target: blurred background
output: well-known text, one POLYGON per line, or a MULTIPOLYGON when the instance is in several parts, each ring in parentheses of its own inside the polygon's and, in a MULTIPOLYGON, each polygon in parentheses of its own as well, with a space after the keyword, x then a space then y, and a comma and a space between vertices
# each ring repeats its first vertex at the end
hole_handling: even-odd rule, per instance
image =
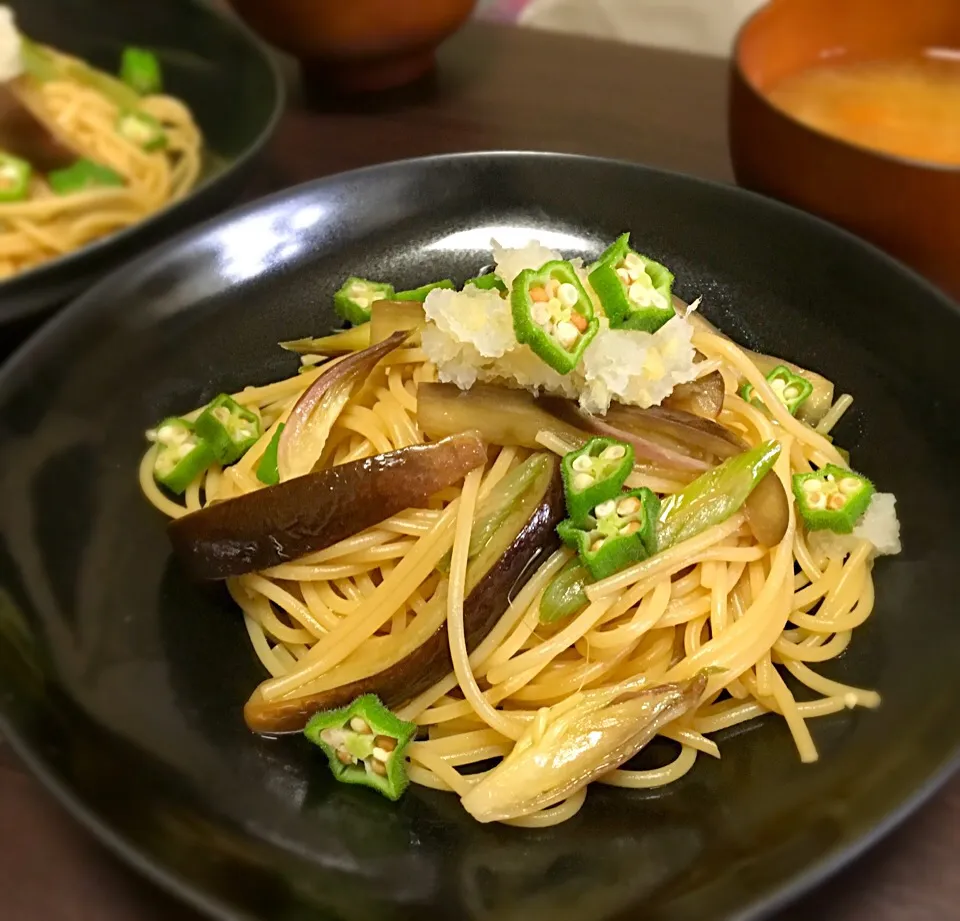
POLYGON ((479 0, 477 16, 516 23, 522 26, 577 34, 643 45, 721 56, 728 54, 737 29, 748 16, 763 5, 764 0, 479 0))

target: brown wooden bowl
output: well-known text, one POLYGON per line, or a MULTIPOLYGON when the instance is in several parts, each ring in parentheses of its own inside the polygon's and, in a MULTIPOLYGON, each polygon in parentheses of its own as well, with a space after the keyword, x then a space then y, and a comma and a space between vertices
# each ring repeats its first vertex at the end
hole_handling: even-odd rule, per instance
POLYGON ((773 0, 745 23, 737 39, 732 67, 730 118, 731 155, 738 183, 822 216, 887 249, 960 300, 960 169, 895 156, 858 146, 805 126, 769 103, 766 93, 781 80, 841 53, 849 60, 881 59, 934 47, 960 48, 960 0, 773 0))
POLYGON ((236 12, 266 40, 300 59, 308 82, 328 85, 331 89, 354 92, 376 91, 396 87, 414 81, 433 68, 436 47, 463 24, 472 12, 477 0, 229 0, 236 12))

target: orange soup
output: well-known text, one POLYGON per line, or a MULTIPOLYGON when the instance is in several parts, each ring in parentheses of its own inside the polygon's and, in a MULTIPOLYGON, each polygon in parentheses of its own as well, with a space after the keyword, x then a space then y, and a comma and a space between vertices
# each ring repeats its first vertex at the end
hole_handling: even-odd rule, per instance
POLYGON ((784 80, 768 94, 771 102, 808 126, 852 142, 896 155, 949 165, 960 165, 960 52, 930 51, 902 58, 860 63, 833 63, 812 69, 784 80))

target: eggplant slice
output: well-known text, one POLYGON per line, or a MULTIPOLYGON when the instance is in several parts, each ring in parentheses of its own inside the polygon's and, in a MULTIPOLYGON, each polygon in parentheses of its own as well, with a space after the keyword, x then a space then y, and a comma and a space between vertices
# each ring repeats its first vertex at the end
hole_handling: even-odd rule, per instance
POLYGON ((436 492, 461 480, 469 471, 486 462, 486 448, 477 434, 468 432, 428 445, 416 445, 299 477, 212 505, 170 522, 167 530, 175 552, 193 577, 203 580, 222 579, 269 568, 329 547, 408 508, 420 506, 436 492))
POLYGON ((578 441, 597 435, 619 438, 633 444, 639 461, 653 463, 665 470, 697 473, 710 468, 718 461, 741 452, 746 446, 739 436, 710 419, 682 410, 656 406, 645 409, 613 402, 604 417, 585 413, 574 401, 549 395, 535 396, 528 391, 477 382, 470 390, 462 391, 453 383, 422 383, 418 389, 418 420, 423 432, 433 438, 445 437, 469 427, 478 430, 486 442, 540 449, 537 437, 540 432, 547 432, 578 441))
POLYGON ((81 155, 69 146, 62 136, 48 126, 38 115, 38 105, 30 106, 24 100, 26 94, 17 90, 17 80, 12 83, 0 83, 0 147, 5 151, 30 163, 34 169, 44 173, 67 166, 74 162, 81 155))
MULTIPOLYGON (((507 609, 511 600, 535 572, 538 565, 561 545, 555 529, 565 515, 562 483, 557 458, 544 454, 544 469, 516 503, 487 543, 468 564, 464 616, 467 649, 470 653, 483 641, 507 609)), ((453 670, 445 621, 426 641, 397 662, 370 676, 311 695, 266 701, 256 692, 244 707, 245 721, 251 730, 268 734, 300 731, 315 712, 345 705, 364 693, 376 693, 387 707, 395 709, 420 694, 453 670)))

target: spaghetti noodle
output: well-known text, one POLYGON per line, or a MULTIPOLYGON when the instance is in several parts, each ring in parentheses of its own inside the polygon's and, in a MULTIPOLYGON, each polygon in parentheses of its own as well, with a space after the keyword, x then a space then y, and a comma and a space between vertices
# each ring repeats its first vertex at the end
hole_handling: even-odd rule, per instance
MULTIPOLYGON (((531 449, 509 444, 492 451, 487 466, 469 472, 462 484, 317 553, 227 581, 255 650, 269 676, 253 694, 262 703, 302 698, 371 674, 446 624, 452 669, 401 707, 398 716, 416 722, 420 733, 406 750, 412 782, 465 797, 494 771, 487 764, 525 746, 547 744, 560 725, 613 688, 644 688, 706 676, 706 686, 696 707, 662 727, 659 734, 679 745, 674 761, 650 771, 615 765, 598 782, 643 790, 673 783, 694 768, 698 758, 721 756, 713 734, 773 713, 785 720, 803 762, 818 758, 808 721, 852 707, 877 707, 877 693, 824 678, 815 671, 817 664, 839 656, 873 609, 873 545, 853 536, 845 554, 829 553, 803 529, 792 501, 784 535, 773 547, 759 544, 741 511, 674 546, 589 585, 585 602, 571 617, 546 625, 540 617, 545 591, 575 554, 563 547, 543 559, 483 640, 470 651, 464 636, 464 607, 471 532, 482 500, 533 453, 531 449)), ((719 422, 751 447, 776 438, 782 447, 772 471, 789 497, 792 476, 826 464, 846 464, 826 434, 851 401, 842 395, 817 429, 796 419, 778 403, 765 375, 743 349, 705 328, 697 328, 692 341, 711 371, 723 370, 724 389, 719 422), (744 401, 729 382, 748 380, 769 411, 744 401)), ((418 390, 437 379, 438 369, 418 347, 407 347, 390 354, 335 421, 321 465, 328 468, 424 442, 418 415, 418 390)), ((263 433, 236 465, 209 467, 175 502, 153 480, 157 445, 147 450, 139 471, 145 496, 168 517, 182 517, 197 509, 265 488, 254 473, 280 427, 329 362, 321 362, 286 380, 234 393, 235 401, 259 415, 263 433)), ((583 785, 546 808, 507 819, 514 824, 537 828, 565 821, 582 808, 587 792, 583 785)), ((683 487, 662 476, 651 483, 663 497, 683 487)), ((544 433, 542 449, 564 454, 570 446, 544 433)))

